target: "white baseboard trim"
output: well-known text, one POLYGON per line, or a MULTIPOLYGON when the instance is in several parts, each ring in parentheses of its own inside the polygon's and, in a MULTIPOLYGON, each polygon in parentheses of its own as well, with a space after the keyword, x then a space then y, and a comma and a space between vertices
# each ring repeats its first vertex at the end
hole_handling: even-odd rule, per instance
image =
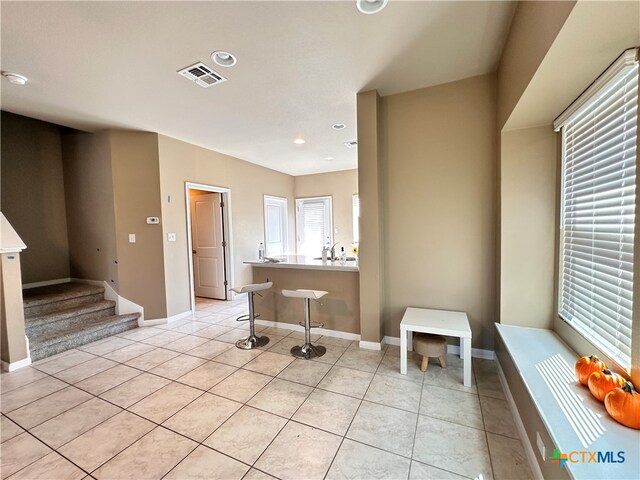
POLYGON ((12 372, 25 367, 30 366, 32 362, 30 356, 26 358, 15 362, 9 363, 10 362, 1 361, 2 371, 7 372, 12 372))
POLYGON ((106 281, 91 280, 72 278, 71 281, 97 286, 101 286, 105 288, 105 292, 104 296, 106 300, 116 301, 116 314, 121 315, 132 313, 141 313, 138 322, 138 326, 145 326, 146 324, 144 318, 144 308, 141 306, 119 295, 111 285, 106 281))
MULTIPOLYGON (((495 355, 494 351, 482 349, 472 348, 472 358, 478 358, 490 360, 495 360, 495 355)), ((460 354, 460 347, 457 345, 447 345, 447 353, 458 355, 460 354)))
POLYGON ((145 320, 142 325, 138 326, 145 327, 164 324, 168 324, 181 319, 189 317, 194 313, 190 310, 169 317, 149 320, 145 320))
POLYGON ((378 351, 382 350, 382 346, 384 345, 384 340, 380 342, 376 342, 364 341, 360 340, 359 344, 359 348, 367 349, 372 350, 376 350, 378 351))
MULTIPOLYGON (((472 358, 479 358, 483 359, 494 360, 495 356, 494 351, 482 349, 472 348, 472 358)), ((400 338, 396 337, 384 336, 383 342, 386 344, 398 346, 400 345, 400 338)), ((458 355, 460 354, 460 347, 457 345, 452 345, 448 344, 447 347, 447 353, 458 355)))
POLYGON ((533 475, 536 480, 545 480, 537 460, 536 454, 530 441, 510 390, 500 363, 496 357, 496 365, 499 379, 502 386, 513 417, 530 466, 533 475))
POLYGON ((31 365, 32 361, 30 356, 29 341, 28 337, 25 336, 25 342, 27 357, 24 359, 9 363, 10 362, 1 361, 1 367, 2 371, 8 372, 12 372, 25 367, 31 365))
POLYGON ((40 287, 45 286, 60 284, 67 283, 71 282, 72 278, 62 278, 58 279, 50 280, 47 281, 35 282, 21 285, 23 290, 40 287))
MULTIPOLYGON (((312 328, 312 334, 316 334, 356 341, 360 341, 360 335, 348 332, 345 332, 322 328, 312 328)), ((305 331, 302 326, 295 324, 260 319, 256 319, 255 323, 260 325, 296 331, 305 331)))

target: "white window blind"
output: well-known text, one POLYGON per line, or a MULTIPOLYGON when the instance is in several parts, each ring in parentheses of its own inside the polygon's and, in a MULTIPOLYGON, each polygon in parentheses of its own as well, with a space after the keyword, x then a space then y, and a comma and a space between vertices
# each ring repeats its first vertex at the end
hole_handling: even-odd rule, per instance
POLYGON ((316 257, 321 256, 323 246, 332 238, 331 232, 332 228, 331 221, 331 197, 322 197, 318 198, 313 198, 297 199, 296 202, 298 230, 298 254, 316 257))
POLYGON ((638 66, 637 60, 612 74, 608 73, 606 81, 590 92, 590 98, 573 111, 562 126, 563 156, 562 182, 561 249, 559 309, 560 316, 595 345, 627 369, 631 363, 635 213, 638 106, 638 66))

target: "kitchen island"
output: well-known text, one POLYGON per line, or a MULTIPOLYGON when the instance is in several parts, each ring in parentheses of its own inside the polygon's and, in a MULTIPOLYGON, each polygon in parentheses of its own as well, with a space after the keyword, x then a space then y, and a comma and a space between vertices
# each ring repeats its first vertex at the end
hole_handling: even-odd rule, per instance
POLYGON ((297 324, 304 320, 303 302, 299 299, 285 297, 280 293, 284 289, 299 289, 322 290, 329 292, 320 302, 311 302, 311 321, 323 323, 325 329, 355 334, 360 334, 359 277, 359 270, 356 262, 350 261, 343 263, 318 260, 309 257, 297 256, 278 257, 278 263, 255 260, 243 262, 252 265, 254 283, 273 282, 273 288, 263 293, 263 297, 255 296, 255 308, 262 320, 269 320, 281 323, 297 324))

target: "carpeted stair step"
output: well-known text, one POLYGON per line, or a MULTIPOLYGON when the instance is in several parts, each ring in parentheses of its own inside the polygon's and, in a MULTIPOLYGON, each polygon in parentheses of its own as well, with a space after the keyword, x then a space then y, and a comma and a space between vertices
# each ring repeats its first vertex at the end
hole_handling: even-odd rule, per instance
POLYGON ((35 361, 74 348, 132 329, 138 327, 139 312, 125 315, 114 315, 85 322, 79 325, 72 325, 55 331, 29 337, 31 360, 35 361))
POLYGON ((67 309, 76 306, 105 300, 104 299, 104 287, 77 283, 66 283, 23 290, 23 298, 25 318, 31 318, 31 317, 67 309))
POLYGON ((115 302, 106 300, 101 300, 96 302, 77 305, 65 309, 57 310, 51 313, 42 314, 30 317, 25 320, 26 333, 28 337, 35 336, 40 336, 48 331, 55 331, 89 322, 93 320, 115 315, 115 302))

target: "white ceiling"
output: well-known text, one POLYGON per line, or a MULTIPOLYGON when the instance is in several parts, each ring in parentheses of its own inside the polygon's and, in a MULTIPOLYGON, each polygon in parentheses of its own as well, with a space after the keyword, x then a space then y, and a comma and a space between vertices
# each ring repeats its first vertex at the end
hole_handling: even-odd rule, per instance
POLYGON ((514 8, 514 2, 404 2, 392 0, 378 15, 363 15, 356 11, 355 1, 290 2, 1 2, 1 69, 28 76, 28 84, 21 88, 2 80, 1 105, 4 110, 88 131, 110 128, 123 128, 157 132, 293 175, 357 168, 357 151, 347 149, 342 143, 356 138, 356 92, 376 88, 383 96, 495 71, 514 8), (175 72, 198 61, 214 67, 209 55, 215 50, 226 50, 237 56, 238 64, 232 68, 215 67, 229 81, 207 89, 200 88, 175 72), (291 142, 299 135, 308 142, 300 147, 291 142), (332 123, 348 124, 343 131, 331 130, 332 123))

